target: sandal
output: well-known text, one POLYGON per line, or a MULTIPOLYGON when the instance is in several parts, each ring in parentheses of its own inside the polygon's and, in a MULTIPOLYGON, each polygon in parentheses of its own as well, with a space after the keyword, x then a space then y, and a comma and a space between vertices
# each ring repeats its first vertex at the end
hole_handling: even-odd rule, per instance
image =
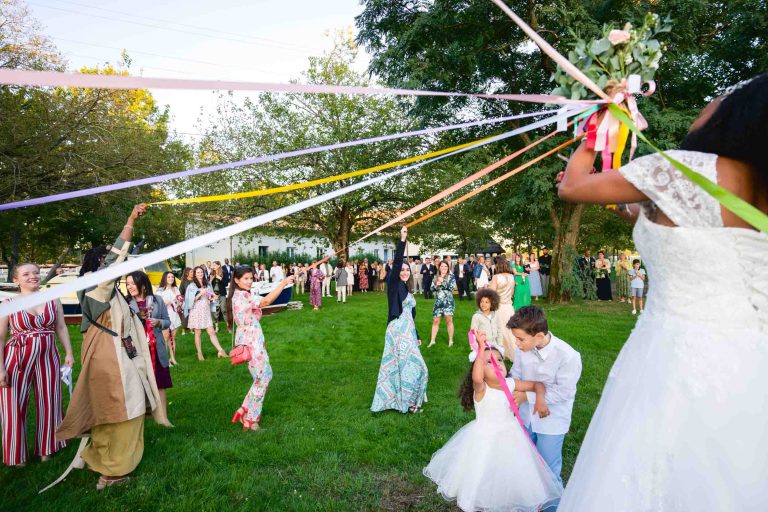
POLYGON ((101 474, 96 485, 96 490, 99 491, 103 490, 107 487, 117 485, 121 485, 129 481, 130 477, 126 476, 120 477, 106 477, 101 474))

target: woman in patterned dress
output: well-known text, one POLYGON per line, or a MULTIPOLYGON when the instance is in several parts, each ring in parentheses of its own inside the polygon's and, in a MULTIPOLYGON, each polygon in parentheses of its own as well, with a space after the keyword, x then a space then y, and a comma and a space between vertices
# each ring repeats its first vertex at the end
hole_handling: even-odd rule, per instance
POLYGON ((211 303, 214 299, 213 289, 208 283, 205 277, 205 272, 203 266, 199 266, 194 269, 194 276, 192 282, 189 283, 185 294, 184 311, 188 319, 187 325, 189 329, 194 331, 195 339, 195 344, 199 362, 204 360, 201 348, 201 331, 205 328, 210 338, 212 343, 217 350, 218 357, 222 358, 227 357, 227 353, 223 349, 214 330, 211 314, 211 303))
POLYGON ((416 305, 415 297, 409 293, 407 285, 411 272, 409 265, 403 261, 408 230, 404 226, 401 230, 401 239, 397 246, 393 266, 387 277, 388 319, 384 349, 371 411, 376 412, 391 409, 403 413, 420 411, 426 399, 426 391, 428 380, 428 370, 419 349, 421 342, 415 325, 416 305))
POLYGON ((616 293, 619 297, 621 302, 630 302, 630 281, 628 277, 628 274, 631 267, 629 261, 627 260, 626 253, 621 251, 615 264, 616 286, 616 293))
MULTIPOLYGON (((59 300, 54 300, 30 311, 24 310, 0 319, 0 422, 2 430, 3 463, 7 465, 24 466, 28 457, 26 419, 30 390, 33 386, 36 402, 35 455, 46 461, 52 455, 66 446, 66 442, 56 440, 55 432, 62 420, 62 401, 60 379, 60 360, 54 339, 54 331, 65 350, 65 365, 72 369, 74 360, 68 331, 64 321, 63 309, 59 300), (10 328, 10 338, 6 345, 5 338, 10 328)), ((16 266, 11 273, 13 281, 19 285, 21 296, 36 292, 40 285, 40 269, 36 264, 25 263, 16 266)))
POLYGON ((313 261, 307 276, 310 284, 310 302, 314 309, 314 310, 318 310, 322 304, 322 283, 325 276, 321 269, 315 268, 316 261, 313 261))
POLYGON ((239 266, 234 269, 232 284, 229 289, 226 308, 228 325, 236 324, 235 346, 244 345, 250 350, 249 370, 254 381, 243 401, 232 419, 233 423, 241 422, 243 430, 258 430, 266 391, 273 374, 265 344, 260 322, 263 307, 269 306, 280 294, 285 287, 294 282, 295 276, 290 276, 284 279, 264 298, 250 292, 254 277, 253 269, 246 266, 239 266))
POLYGON ((368 291, 369 285, 368 272, 369 272, 367 259, 360 264, 358 272, 359 281, 359 285, 360 289, 363 293, 368 291))
POLYGON ((439 325, 441 316, 445 317, 449 339, 449 347, 453 346, 454 327, 453 322, 455 303, 453 296, 453 292, 456 283, 454 274, 451 273, 447 261, 443 260, 438 267, 438 272, 431 286, 431 290, 435 295, 435 301, 433 309, 433 321, 431 335, 431 340, 428 347, 434 346, 436 337, 439 329, 439 325))

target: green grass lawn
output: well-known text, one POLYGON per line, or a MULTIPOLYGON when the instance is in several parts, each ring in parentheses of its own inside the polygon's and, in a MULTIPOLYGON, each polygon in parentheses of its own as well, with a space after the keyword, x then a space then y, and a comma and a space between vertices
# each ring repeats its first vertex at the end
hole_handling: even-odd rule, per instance
MULTIPOLYGON (((38 497, 37 491, 55 479, 71 461, 78 443, 69 446, 49 463, 31 462, 24 468, 0 467, 0 510, 131 511, 196 510, 452 510, 421 472, 433 453, 475 415, 463 412, 456 397, 458 384, 468 369, 466 335, 475 302, 457 302, 455 346, 449 349, 444 324, 435 347, 427 349, 433 301, 418 300, 417 326, 426 344, 421 348, 429 368, 428 402, 422 415, 404 415, 394 412, 373 414, 369 411, 382 351, 387 312, 385 296, 380 293, 354 294, 345 306, 329 300, 320 312, 307 307, 299 311, 285 311, 262 320, 274 374, 265 402, 261 432, 243 432, 229 420, 252 382, 246 368, 215 357, 215 352, 204 334, 205 362, 197 362, 192 336, 179 337, 178 366, 171 370, 175 388, 168 390, 170 419, 176 427, 168 430, 146 421, 144 457, 128 485, 95 492, 96 474, 87 470, 74 470, 64 483, 38 497)), ((635 322, 628 305, 615 303, 588 303, 545 307, 553 331, 581 352, 583 363, 571 431, 565 440, 563 477, 567 479, 611 365, 635 322)), ((81 336, 72 328, 77 361, 81 336)), ((231 340, 222 327, 222 344, 229 348, 231 340)))

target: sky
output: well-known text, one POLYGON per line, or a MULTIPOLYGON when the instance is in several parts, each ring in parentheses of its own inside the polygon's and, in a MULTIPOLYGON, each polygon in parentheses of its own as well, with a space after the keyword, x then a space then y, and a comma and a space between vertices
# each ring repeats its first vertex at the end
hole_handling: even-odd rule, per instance
MULTIPOLYGON (((131 2, 107 0, 27 0, 27 4, 47 35, 68 61, 70 70, 118 62, 124 48, 132 60, 131 73, 151 77, 188 78, 277 82, 285 82, 300 75, 308 66, 308 57, 321 54, 330 48, 329 30, 354 28, 354 17, 363 10, 359 0, 248 0, 135 0, 131 2)), ((194 142, 199 134, 201 109, 212 112, 215 107, 215 93, 207 91, 153 90, 153 95, 160 106, 169 105, 172 118, 170 127, 186 140, 194 142)), ((363 72, 369 59, 362 50, 357 65, 363 72)), ((241 97, 249 93, 237 93, 241 97)))

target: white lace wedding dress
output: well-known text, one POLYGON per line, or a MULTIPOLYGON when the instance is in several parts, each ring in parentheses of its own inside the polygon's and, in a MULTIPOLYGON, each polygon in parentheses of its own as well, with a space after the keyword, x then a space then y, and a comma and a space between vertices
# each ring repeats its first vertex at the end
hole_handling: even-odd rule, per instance
MULTIPOLYGON (((649 291, 647 306, 613 366, 557 512, 739 512, 768 510, 768 236, 753 230, 723 227, 719 203, 656 154, 636 160, 621 169, 622 175, 650 198, 634 229, 634 239, 648 269, 649 291), (647 217, 655 207, 664 212, 678 227, 666 227, 654 223, 647 217)), ((672 150, 669 154, 711 180, 717 180, 716 155, 672 150)))

